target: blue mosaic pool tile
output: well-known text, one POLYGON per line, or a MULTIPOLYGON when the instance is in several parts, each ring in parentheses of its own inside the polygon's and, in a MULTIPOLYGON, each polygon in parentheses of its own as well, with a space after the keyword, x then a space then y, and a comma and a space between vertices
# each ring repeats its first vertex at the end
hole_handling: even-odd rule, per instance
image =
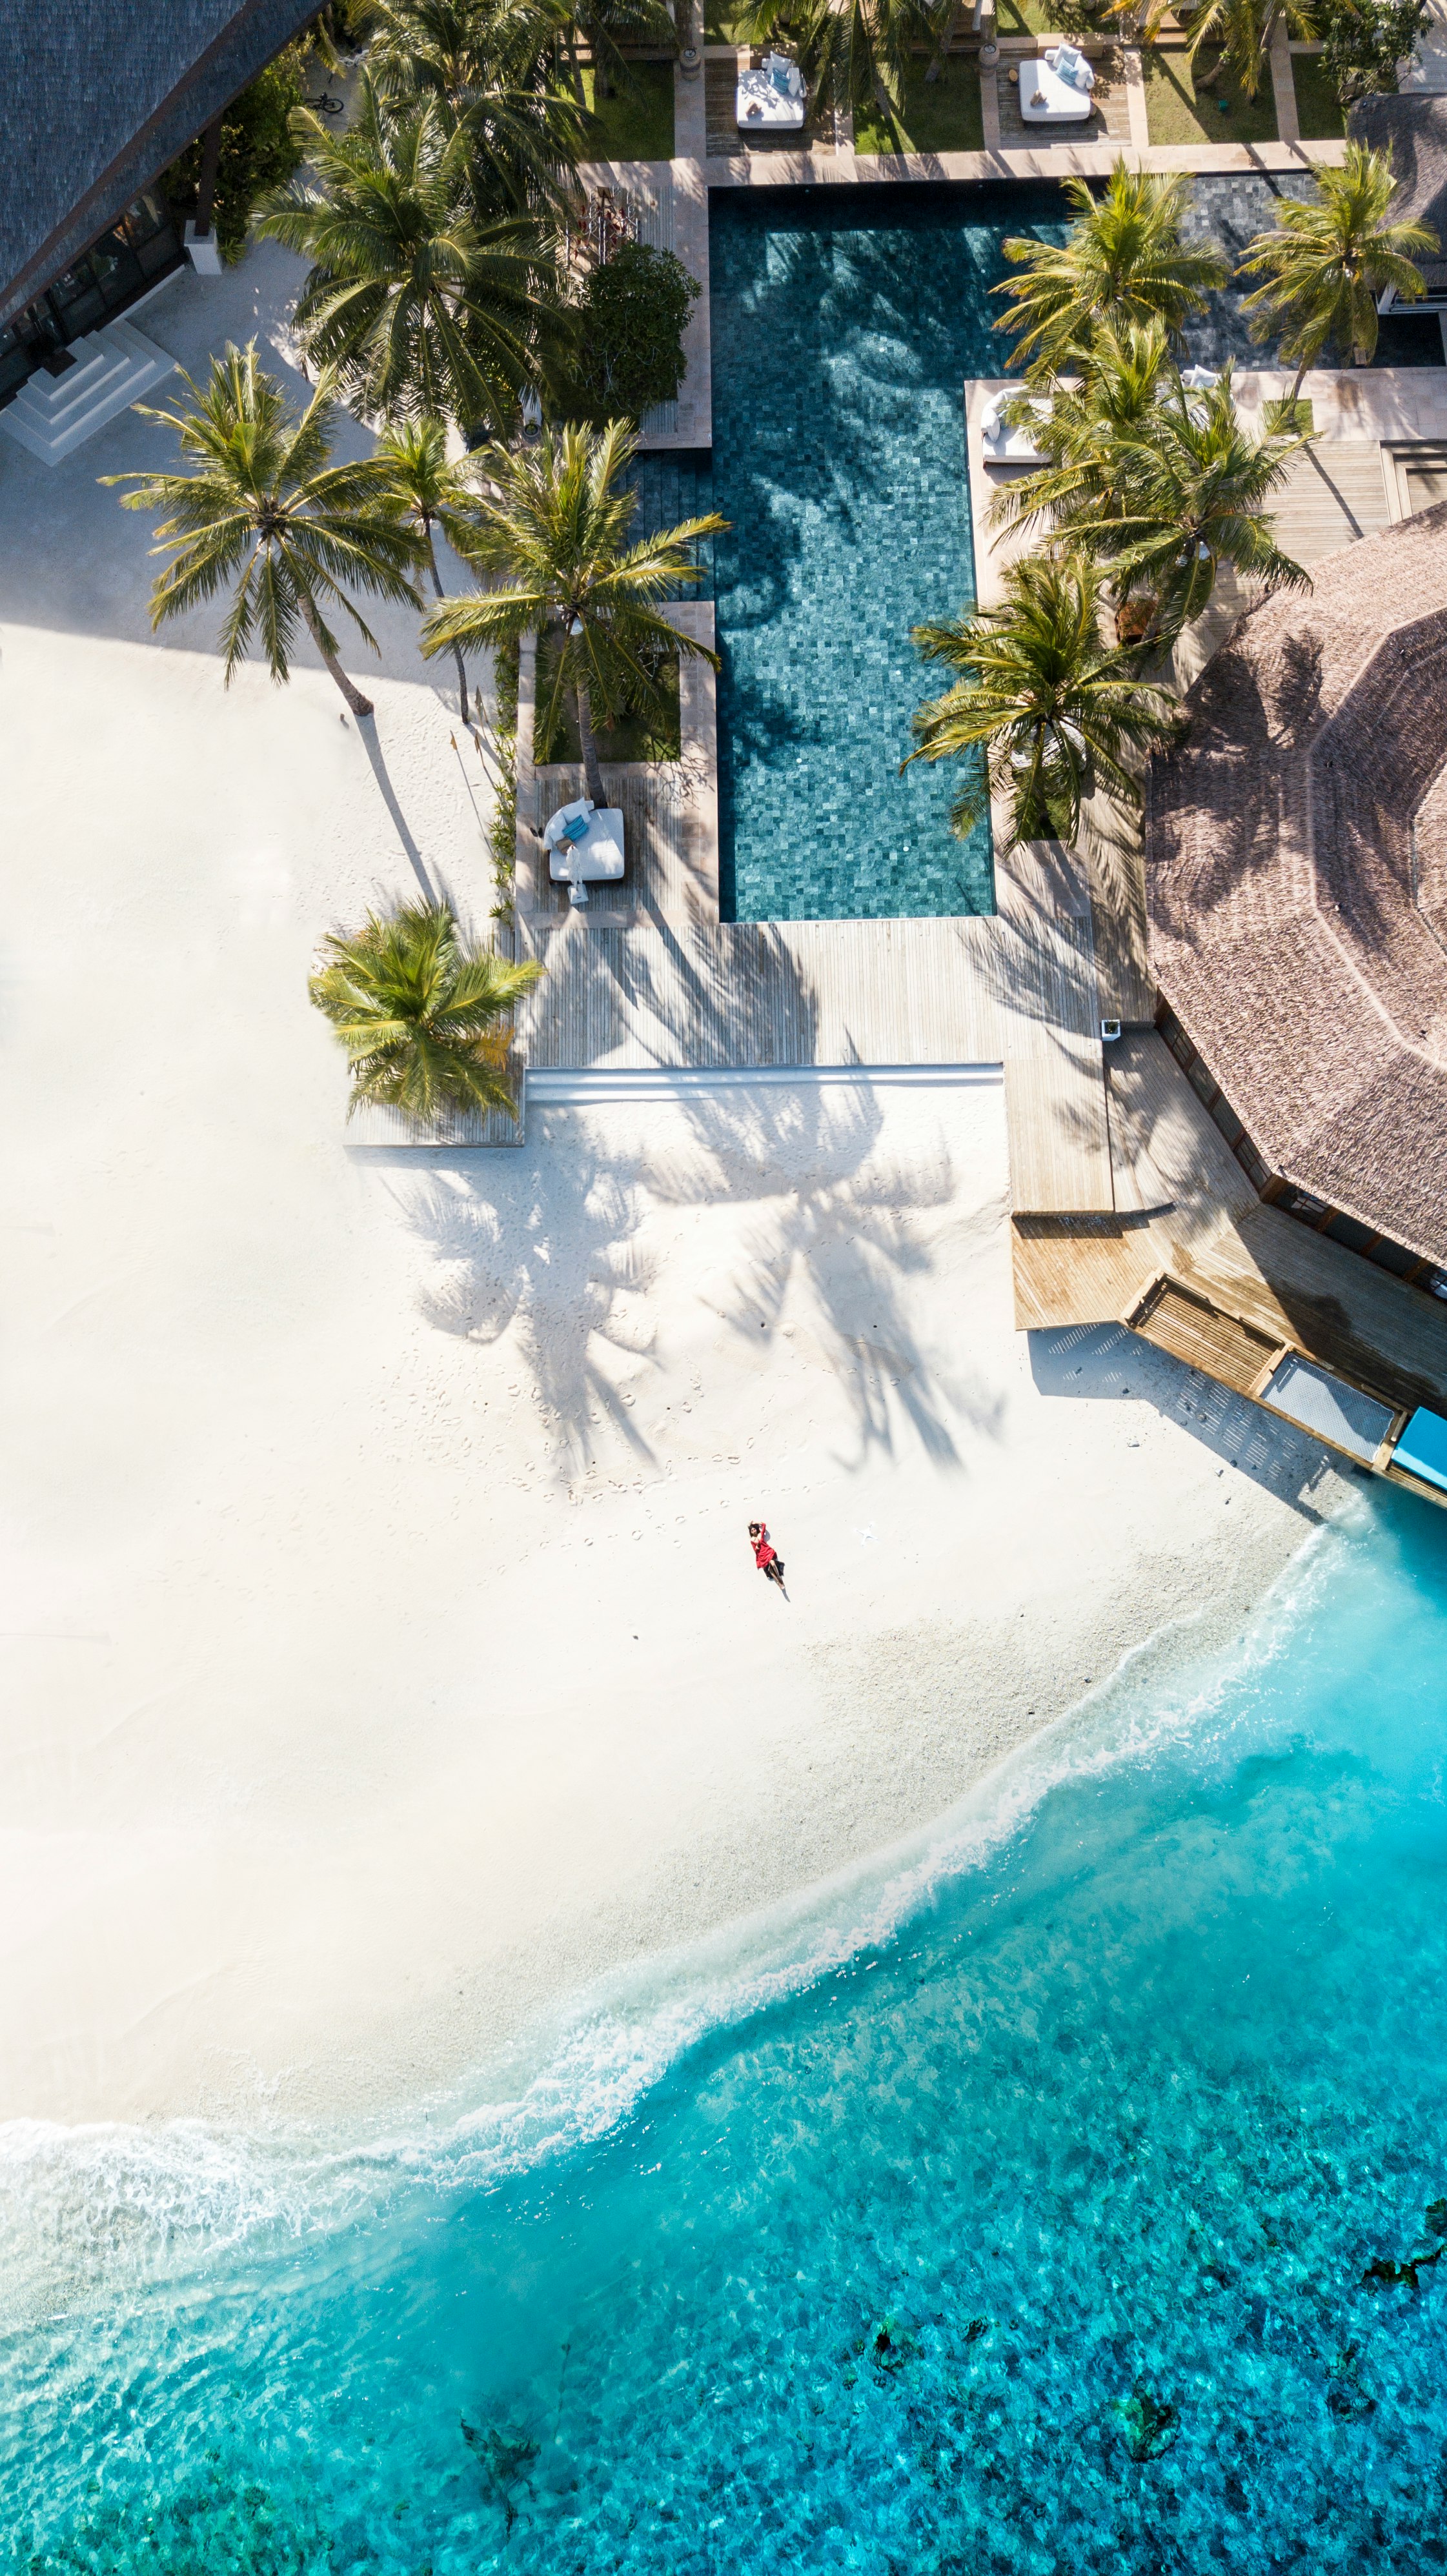
POLYGON ((1056 190, 1010 189, 715 192, 711 218, 714 504, 732 524, 714 545, 720 647, 720 800, 725 915, 740 919, 938 916, 990 910, 994 899, 988 823, 961 843, 948 821, 963 775, 955 765, 901 772, 915 707, 941 683, 912 647, 910 628, 973 604, 974 574, 963 426, 963 382, 1002 371, 1007 342, 992 330, 1006 234, 1057 235, 1064 208, 1056 190))

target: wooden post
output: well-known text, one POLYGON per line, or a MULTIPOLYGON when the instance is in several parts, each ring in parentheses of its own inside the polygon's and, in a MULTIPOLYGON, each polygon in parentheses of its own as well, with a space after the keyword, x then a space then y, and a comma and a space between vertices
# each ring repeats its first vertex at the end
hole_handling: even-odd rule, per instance
POLYGON ((218 116, 205 131, 203 138, 194 233, 195 238, 204 239, 210 236, 223 121, 218 116))

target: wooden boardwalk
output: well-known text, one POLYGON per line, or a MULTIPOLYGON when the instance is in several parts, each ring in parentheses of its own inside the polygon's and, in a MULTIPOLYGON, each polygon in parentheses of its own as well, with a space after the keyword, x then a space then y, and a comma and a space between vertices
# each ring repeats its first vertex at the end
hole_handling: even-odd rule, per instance
POLYGON ((673 1066, 712 1069, 751 1067, 999 1063, 1001 1055, 1001 962, 997 923, 989 918, 748 924, 672 924, 594 930, 576 914, 556 922, 518 921, 519 953, 537 956, 549 970, 519 1015, 519 1046, 531 1066, 568 1068, 673 1066))
POLYGON ((1074 851, 1055 841, 1021 844, 996 862, 1002 1039, 1013 1209, 1024 1213, 1104 1211, 1114 1207, 1090 894, 1084 866, 1074 851))

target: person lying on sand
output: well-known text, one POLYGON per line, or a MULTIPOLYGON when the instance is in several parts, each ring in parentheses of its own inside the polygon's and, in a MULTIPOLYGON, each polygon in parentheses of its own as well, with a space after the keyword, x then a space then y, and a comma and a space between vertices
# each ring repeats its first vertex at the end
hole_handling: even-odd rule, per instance
POLYGON ((766 1525, 757 1521, 749 1523, 749 1538, 753 1547, 756 1566, 768 1578, 775 1582, 780 1590, 784 1591, 784 1565, 769 1537, 766 1525))

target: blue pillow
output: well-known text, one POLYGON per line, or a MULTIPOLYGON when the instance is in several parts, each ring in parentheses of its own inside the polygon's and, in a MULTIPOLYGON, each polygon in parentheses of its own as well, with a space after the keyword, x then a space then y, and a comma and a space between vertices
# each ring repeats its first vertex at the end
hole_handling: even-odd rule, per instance
POLYGON ((588 818, 576 816, 565 825, 562 837, 574 845, 587 837, 589 826, 588 818))

